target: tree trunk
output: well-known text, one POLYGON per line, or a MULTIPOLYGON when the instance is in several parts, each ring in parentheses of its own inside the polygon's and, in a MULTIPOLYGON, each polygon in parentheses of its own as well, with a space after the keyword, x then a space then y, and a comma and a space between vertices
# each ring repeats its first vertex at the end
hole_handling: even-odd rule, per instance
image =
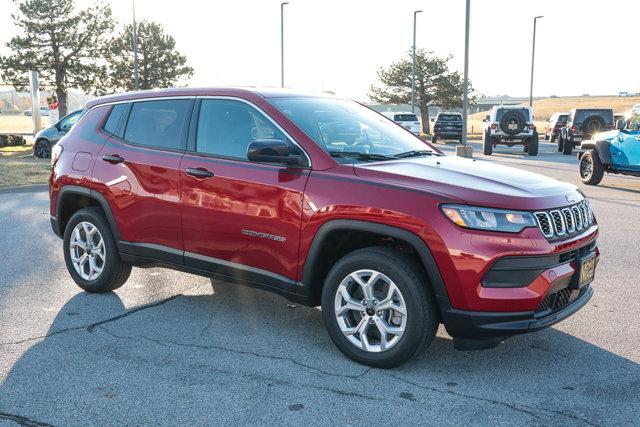
POLYGON ((59 87, 57 88, 56 89, 56 94, 59 104, 58 111, 59 109, 59 118, 60 118, 64 117, 67 113, 68 106, 67 105, 67 90, 59 87))
POLYGON ((430 134, 430 123, 429 119, 428 106, 424 106, 422 105, 418 108, 420 108, 421 121, 422 125, 422 132, 426 134, 430 134))

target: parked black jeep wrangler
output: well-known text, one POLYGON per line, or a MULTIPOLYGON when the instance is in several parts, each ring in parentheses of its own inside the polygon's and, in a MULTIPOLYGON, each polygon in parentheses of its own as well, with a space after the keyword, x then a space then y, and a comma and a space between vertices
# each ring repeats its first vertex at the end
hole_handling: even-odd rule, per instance
POLYGON ((560 131, 558 138, 558 151, 566 155, 570 155, 577 144, 579 146, 582 141, 589 140, 597 133, 612 130, 615 126, 613 109, 596 109, 592 108, 584 109, 580 108, 571 110, 565 126, 560 131))

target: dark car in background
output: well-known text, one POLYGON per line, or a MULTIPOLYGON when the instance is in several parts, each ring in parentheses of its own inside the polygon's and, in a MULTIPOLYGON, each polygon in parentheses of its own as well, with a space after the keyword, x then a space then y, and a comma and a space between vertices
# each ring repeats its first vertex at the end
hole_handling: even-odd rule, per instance
POLYGON ((545 134, 544 139, 554 143, 559 134, 561 129, 565 126, 569 115, 569 113, 564 112, 562 113, 554 113, 548 121, 545 127, 545 134))
POLYGON ((53 145, 68 132, 78 119, 83 111, 81 110, 77 110, 60 119, 57 123, 38 132, 35 137, 34 151, 34 155, 39 158, 51 158, 51 149, 53 145))
POLYGON ((434 122, 432 136, 432 143, 436 143, 438 139, 453 139, 461 141, 462 137, 462 114, 458 113, 441 112, 437 114, 434 122))
POLYGON ((614 114, 612 108, 578 108, 570 111, 569 116, 565 125, 561 130, 558 137, 558 150, 566 155, 570 155, 576 145, 580 145, 582 141, 591 139, 596 133, 607 131, 614 129, 614 114))

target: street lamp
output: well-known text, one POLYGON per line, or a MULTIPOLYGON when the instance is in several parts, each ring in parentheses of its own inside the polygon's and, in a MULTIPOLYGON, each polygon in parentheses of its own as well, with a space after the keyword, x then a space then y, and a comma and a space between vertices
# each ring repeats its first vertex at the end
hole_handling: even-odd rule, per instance
POLYGON ((412 113, 415 113, 415 65, 416 43, 416 20, 417 14, 422 12, 422 10, 417 10, 413 12, 413 43, 412 66, 412 80, 411 103, 411 109, 412 113))
POLYGON ((530 90, 530 96, 529 103, 531 107, 532 105, 533 82, 534 70, 535 47, 536 37, 536 29, 537 19, 542 18, 544 17, 542 16, 535 16, 533 22, 533 33, 532 52, 531 67, 530 90))
POLYGON ((284 87, 284 6, 290 3, 288 2, 282 2, 280 6, 281 6, 281 87, 284 87))
POLYGON ((135 0, 132 0, 133 24, 132 40, 133 44, 134 58, 134 86, 135 90, 139 90, 138 62, 138 57, 137 34, 137 29, 135 13, 135 0))
POLYGON ((470 14, 470 0, 466 0, 465 36, 464 70, 463 91, 462 133, 462 145, 457 146, 456 153, 459 156, 468 158, 472 157, 472 147, 467 145, 467 124, 468 102, 468 73, 469 51, 470 14))

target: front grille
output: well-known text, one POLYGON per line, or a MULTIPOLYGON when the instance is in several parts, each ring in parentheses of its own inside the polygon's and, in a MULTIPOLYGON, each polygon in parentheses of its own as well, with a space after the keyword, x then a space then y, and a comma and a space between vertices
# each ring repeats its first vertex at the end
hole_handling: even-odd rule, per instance
POLYGON ((543 313, 550 314, 558 311, 564 308, 571 303, 584 295, 589 288, 589 284, 580 289, 576 296, 572 298, 574 290, 567 288, 562 289, 554 293, 548 295, 543 298, 535 312, 537 314, 543 313))
POLYGON ((553 240, 579 232, 589 227, 593 222, 593 214, 589 202, 586 199, 574 205, 559 209, 535 212, 534 215, 537 221, 539 228, 544 236, 549 240, 553 240))

